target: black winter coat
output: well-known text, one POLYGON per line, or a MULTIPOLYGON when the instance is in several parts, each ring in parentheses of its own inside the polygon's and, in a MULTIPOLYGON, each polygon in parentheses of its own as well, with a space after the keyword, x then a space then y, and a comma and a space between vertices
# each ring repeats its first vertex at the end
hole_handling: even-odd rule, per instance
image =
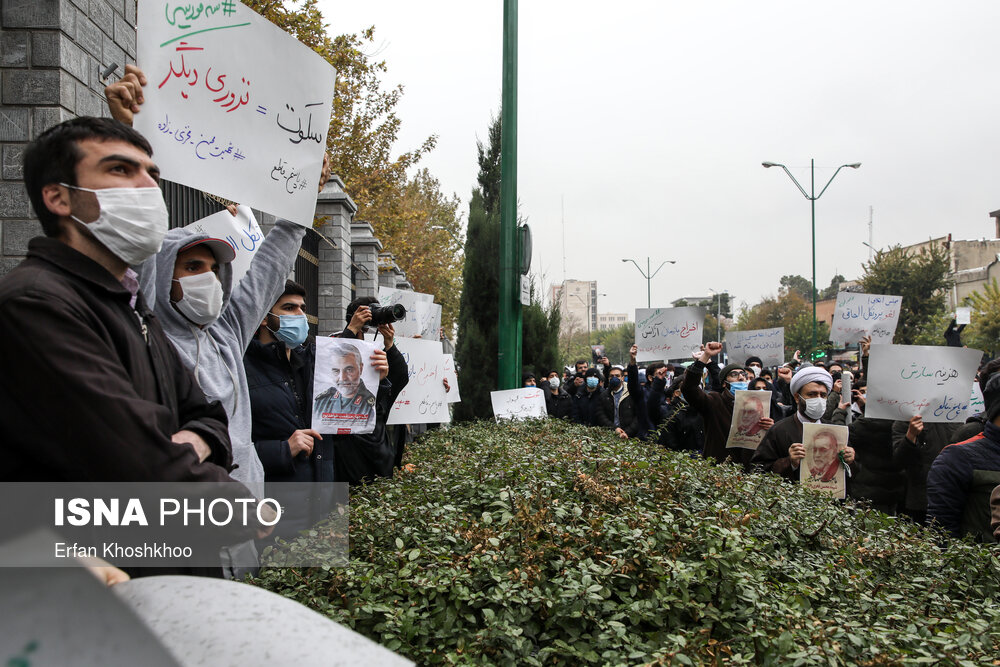
POLYGON ((902 461, 894 455, 892 430, 894 425, 892 420, 862 417, 854 419, 849 428, 849 442, 855 450, 857 461, 861 464, 858 474, 848 479, 847 489, 850 497, 858 499, 866 499, 878 510, 888 514, 894 514, 903 507, 906 489, 906 481, 902 461))
POLYGON ((560 387, 554 395, 550 386, 543 385, 547 412, 550 417, 568 419, 572 416, 573 399, 567 391, 560 387))
POLYGON ((232 481, 227 472, 232 466, 227 416, 219 402, 208 402, 139 293, 134 310, 129 303, 131 295, 113 275, 95 261, 54 238, 35 238, 29 243, 28 258, 0 280, 0 364, 6 380, 0 384, 0 481, 160 482, 165 481, 232 481), (198 433, 211 446, 211 457, 202 463, 191 444, 172 442, 171 436, 183 428, 198 433))
POLYGON ((679 379, 668 388, 665 379, 654 378, 647 402, 647 411, 653 424, 650 433, 660 432, 656 441, 668 449, 675 451, 695 451, 701 453, 704 447, 704 423, 701 415, 688 404, 680 400, 676 401, 671 400, 673 394, 680 385, 679 379))
POLYGON ((613 427, 613 408, 605 389, 599 387, 592 392, 582 387, 573 397, 573 405, 572 420, 577 423, 590 426, 613 427))

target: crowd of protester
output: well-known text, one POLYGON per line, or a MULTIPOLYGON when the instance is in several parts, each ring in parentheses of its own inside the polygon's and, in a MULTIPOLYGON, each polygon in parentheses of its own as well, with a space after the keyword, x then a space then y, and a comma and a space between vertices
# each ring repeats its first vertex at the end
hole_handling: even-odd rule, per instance
MULTIPOLYGON (((225 242, 187 228, 171 228, 149 142, 131 127, 132 115, 140 111, 145 76, 131 65, 124 78, 106 91, 113 119, 80 117, 43 131, 24 151, 24 183, 45 235, 31 240, 27 258, 0 281, 0 314, 9 325, 0 330, 0 363, 12 381, 0 384, 0 443, 5 455, 0 481, 150 482, 181 481, 239 482, 247 495, 262 497, 269 482, 364 483, 394 474, 411 429, 386 425, 392 404, 409 379, 391 323, 375 327, 383 346, 355 365, 371 364, 380 378, 377 390, 363 395, 346 383, 323 400, 369 400, 375 411, 374 430, 366 434, 321 433, 311 427, 315 343, 308 340, 304 288, 288 280, 305 228, 280 219, 267 235, 241 280, 233 280, 234 249, 225 242)), ((992 541, 1000 523, 1000 362, 990 361, 978 372, 986 409, 959 425, 866 418, 867 341, 862 342, 858 364, 791 362, 769 369, 756 357, 720 368, 721 343, 708 342, 686 366, 657 362, 639 369, 633 345, 628 365, 612 365, 606 357, 523 377, 525 386, 542 386, 550 416, 613 431, 618 438, 652 441, 668 449, 740 465, 747 471, 776 473, 794 484, 805 456, 803 423, 849 424, 849 440, 841 462, 850 469, 848 493, 882 511, 941 526, 949 534, 992 541), (755 429, 766 432, 757 450, 726 448, 737 390, 771 392, 755 429), (853 373, 851 396, 842 396, 843 372, 853 373)), ((277 535, 264 523, 246 528, 220 552, 220 567, 196 573, 239 578, 260 548, 278 536, 288 537, 324 518, 336 500, 329 495, 293 494, 280 499, 288 514, 277 535)), ((373 296, 350 302, 340 338, 362 338, 371 327, 373 296)), ((318 189, 330 175, 325 162, 318 189)))
MULTIPOLYGON (((631 347, 629 365, 612 365, 607 357, 577 360, 573 367, 547 372, 544 382, 548 416, 612 430, 621 438, 637 437, 675 451, 740 465, 748 472, 777 474, 791 483, 798 483, 800 466, 807 455, 802 433, 805 422, 848 425, 849 438, 841 460, 846 469, 848 497, 869 503, 874 509, 927 525, 933 524, 955 537, 970 535, 985 542, 1000 540, 1000 358, 983 364, 975 377, 983 393, 985 410, 968 416, 966 423, 925 423, 919 415, 906 421, 866 417, 869 338, 859 344, 859 361, 802 362, 797 351, 788 362, 774 368, 765 367, 760 357, 749 357, 745 363, 720 365, 723 345, 709 341, 684 364, 654 362, 640 369, 636 362, 637 347, 631 347), (727 446, 734 413, 736 391, 770 391, 769 403, 756 427, 766 433, 756 450, 727 446), (851 373, 851 396, 843 396, 844 372, 851 373)), ((525 375, 526 385, 536 384, 534 375, 525 375)), ((954 334, 947 342, 955 346, 954 334)))

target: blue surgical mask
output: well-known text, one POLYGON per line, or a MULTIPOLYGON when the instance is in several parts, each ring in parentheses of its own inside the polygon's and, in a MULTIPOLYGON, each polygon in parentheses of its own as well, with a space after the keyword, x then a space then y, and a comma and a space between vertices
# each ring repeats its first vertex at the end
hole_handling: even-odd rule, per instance
POLYGON ((622 383, 622 379, 617 377, 613 377, 609 379, 609 386, 613 391, 617 391, 621 387, 622 383))
POLYGON ((595 389, 598 385, 599 381, 597 377, 590 376, 586 378, 586 386, 590 389, 595 389))
POLYGON ((735 394, 736 391, 743 390, 747 390, 748 386, 748 381, 738 381, 736 382, 730 382, 729 385, 731 393, 735 394))
POLYGON ((293 348, 297 347, 304 343, 308 335, 308 322, 305 315, 282 315, 278 317, 280 324, 279 328, 273 332, 274 336, 288 347, 293 348))

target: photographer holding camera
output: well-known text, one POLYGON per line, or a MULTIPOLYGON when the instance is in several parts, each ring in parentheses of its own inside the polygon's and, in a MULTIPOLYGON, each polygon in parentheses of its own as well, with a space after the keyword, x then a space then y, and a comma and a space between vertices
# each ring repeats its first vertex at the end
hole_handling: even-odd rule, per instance
POLYGON ((399 305, 382 307, 376 297, 358 297, 349 304, 346 311, 347 327, 333 337, 362 339, 366 331, 375 326, 384 339, 384 350, 377 350, 370 356, 370 361, 381 377, 375 399, 376 421, 374 432, 367 434, 335 435, 323 436, 334 443, 334 459, 335 481, 355 484, 370 481, 377 477, 391 477, 395 458, 395 448, 389 439, 386 426, 390 410, 397 396, 407 384, 409 377, 407 364, 398 348, 394 344, 394 329, 392 323, 405 317, 405 309, 399 305))

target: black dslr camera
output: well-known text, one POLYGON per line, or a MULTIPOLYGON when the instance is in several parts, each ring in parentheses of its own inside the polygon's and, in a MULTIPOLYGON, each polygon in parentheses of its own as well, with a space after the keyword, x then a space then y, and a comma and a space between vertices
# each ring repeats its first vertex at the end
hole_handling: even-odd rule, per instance
POLYGON ((372 316, 372 318, 368 324, 375 326, 390 324, 404 319, 406 315, 406 310, 404 306, 400 304, 396 304, 389 306, 384 306, 377 304, 372 304, 369 306, 372 316))

